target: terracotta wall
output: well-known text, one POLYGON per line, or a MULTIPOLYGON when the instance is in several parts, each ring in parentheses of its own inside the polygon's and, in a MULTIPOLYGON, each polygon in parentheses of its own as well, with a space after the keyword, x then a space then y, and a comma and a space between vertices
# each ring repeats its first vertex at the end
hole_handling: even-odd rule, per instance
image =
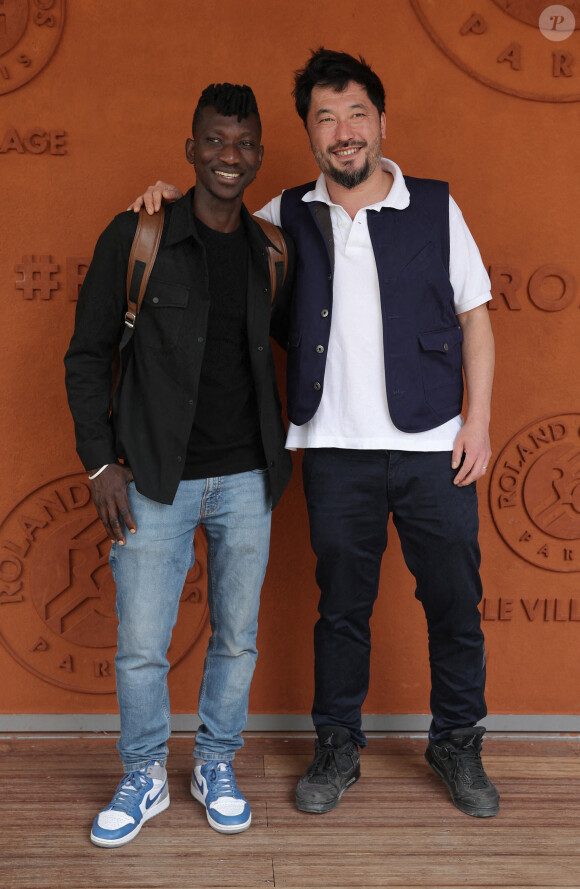
MULTIPOLYGON (((0 635, 1 710, 5 713, 113 713, 114 593, 106 561, 107 547, 90 503, 86 477, 75 454, 72 423, 66 406, 62 360, 71 333, 78 286, 100 230, 147 184, 160 176, 188 187, 192 173, 182 150, 199 90, 212 81, 247 82, 254 87, 263 114, 265 163, 246 200, 252 210, 285 187, 313 178, 317 172, 290 97, 292 73, 318 44, 365 55, 383 79, 388 93, 386 153, 412 175, 447 178, 493 276, 495 300, 490 310, 499 353, 492 433, 495 462, 480 488, 489 708, 492 713, 575 714, 579 712, 580 665, 580 410, 578 372, 580 200, 577 155, 580 101, 580 37, 577 31, 556 41, 557 20, 542 33, 534 24, 547 3, 488 0, 383 0, 274 3, 226 0, 219 5, 147 0, 4 0, 0 4, 0 152, 2 224, 0 279, 2 314, 2 411, 0 415, 0 635)), ((312 634, 317 597, 297 458, 294 479, 274 517, 272 554, 263 596, 259 640, 260 656, 251 698, 253 713, 307 713, 312 693, 312 634)), ((425 623, 393 529, 373 624, 374 642, 372 683, 365 710, 370 713, 427 713, 428 675, 425 623)), ((200 564, 187 584, 172 650, 172 699, 175 712, 194 712, 207 631, 203 544, 199 542, 200 564)), ((580 25, 579 3, 567 3, 580 25)))

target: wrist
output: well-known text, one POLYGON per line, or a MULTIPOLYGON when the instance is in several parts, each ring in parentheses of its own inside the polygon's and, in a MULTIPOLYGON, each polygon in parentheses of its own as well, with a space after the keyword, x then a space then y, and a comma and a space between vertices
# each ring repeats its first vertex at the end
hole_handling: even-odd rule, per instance
POLYGON ((111 464, 107 463, 102 466, 97 470, 88 475, 89 480, 92 480, 96 478, 111 464))

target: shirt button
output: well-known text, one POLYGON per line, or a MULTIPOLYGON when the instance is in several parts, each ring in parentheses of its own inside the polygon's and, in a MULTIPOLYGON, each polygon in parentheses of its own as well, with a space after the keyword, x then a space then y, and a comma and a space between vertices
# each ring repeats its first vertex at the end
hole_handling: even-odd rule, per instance
POLYGON ((332 281, 332 274, 329 274, 328 276, 328 280, 331 281, 332 281))
POLYGON ((152 302, 155 304, 159 303, 159 297, 153 297, 152 302))
POLYGON ((264 346, 260 345, 257 347, 258 351, 263 351, 264 346))
POLYGON ((204 338, 202 337, 198 337, 198 340, 197 338, 198 343, 202 343, 204 342, 204 338))
POLYGON ((188 402, 188 403, 190 406, 194 404, 194 403, 193 399, 189 399, 188 402))
POLYGON ((266 293, 268 293, 269 292, 269 288, 267 287, 265 287, 263 292, 266 293))
POLYGON ((182 458, 181 456, 177 456, 177 461, 178 463, 182 462, 182 458))
POLYGON ((323 309, 320 314, 322 315, 320 316, 324 318, 328 317, 329 313, 328 309, 323 309))
POLYGON ((313 385, 314 390, 319 391, 321 388, 321 383, 318 381, 316 381, 313 385))
POLYGON ((324 353, 325 350, 323 345, 319 345, 316 347, 316 351, 319 355, 320 354, 324 353))

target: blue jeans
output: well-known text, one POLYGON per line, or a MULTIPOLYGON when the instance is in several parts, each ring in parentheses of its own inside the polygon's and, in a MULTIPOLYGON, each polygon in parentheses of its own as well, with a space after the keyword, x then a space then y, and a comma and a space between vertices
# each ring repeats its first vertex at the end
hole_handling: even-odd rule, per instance
POLYGON ((110 562, 117 590, 116 609, 119 622, 116 667, 117 693, 121 719, 121 733, 117 746, 126 772, 136 769, 153 759, 166 763, 170 730, 170 713, 167 677, 169 666, 167 654, 187 571, 194 564, 193 535, 198 524, 205 527, 208 550, 208 596, 211 630, 199 694, 198 714, 202 722, 196 734, 195 756, 208 760, 231 760, 243 743, 241 735, 247 719, 249 690, 257 656, 256 639, 260 593, 268 560, 271 517, 271 501, 267 471, 257 470, 221 477, 182 481, 172 505, 161 504, 138 494, 133 483, 128 488, 129 503, 137 525, 137 534, 127 534, 125 546, 112 545, 110 562))
POLYGON ((303 474, 310 524, 311 543, 317 558, 316 578, 321 591, 318 621, 315 628, 315 696, 312 714, 315 725, 331 724, 347 727, 358 746, 367 744, 361 728, 361 709, 368 690, 371 642, 369 622, 378 590, 382 558, 387 544, 387 527, 390 513, 398 532, 405 561, 416 581, 415 595, 424 607, 428 627, 431 676, 431 740, 442 740, 454 729, 475 725, 485 714, 485 653, 478 606, 482 593, 479 565, 477 494, 475 484, 464 487, 454 486, 450 452, 424 453, 320 448, 304 451, 303 474))

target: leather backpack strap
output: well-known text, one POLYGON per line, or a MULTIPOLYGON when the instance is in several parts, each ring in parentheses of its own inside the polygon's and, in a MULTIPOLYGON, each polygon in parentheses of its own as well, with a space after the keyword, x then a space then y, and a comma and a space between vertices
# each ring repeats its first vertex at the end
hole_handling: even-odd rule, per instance
POLYGON ((273 302, 278 288, 282 287, 285 281, 288 267, 288 254, 286 242, 279 228, 275 225, 259 217, 253 216, 254 220, 258 223, 270 241, 275 246, 267 246, 268 256, 268 261, 271 283, 271 296, 273 302))
POLYGON ((163 229, 164 215, 164 208, 162 205, 159 212, 149 215, 143 207, 140 211, 138 223, 130 254, 127 272, 127 310, 125 316, 125 324, 128 328, 133 329, 139 312, 150 275, 158 250, 163 229))

